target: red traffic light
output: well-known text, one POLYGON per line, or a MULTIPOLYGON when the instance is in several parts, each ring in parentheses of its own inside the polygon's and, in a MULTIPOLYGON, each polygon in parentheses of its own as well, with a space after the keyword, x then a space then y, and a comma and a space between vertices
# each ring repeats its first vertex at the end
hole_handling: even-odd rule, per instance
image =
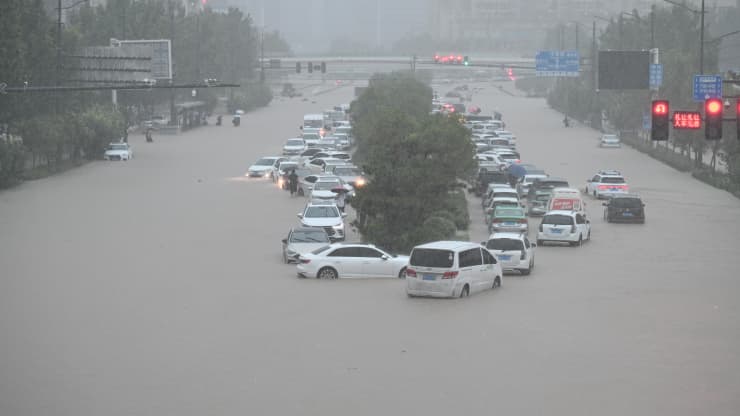
POLYGON ((714 115, 721 114, 723 106, 721 99, 716 98, 706 99, 705 106, 705 111, 707 115, 714 115))
POLYGON ((669 102, 666 100, 655 100, 654 102, 653 100, 652 110, 652 114, 656 116, 663 116, 668 114, 669 110, 669 102))

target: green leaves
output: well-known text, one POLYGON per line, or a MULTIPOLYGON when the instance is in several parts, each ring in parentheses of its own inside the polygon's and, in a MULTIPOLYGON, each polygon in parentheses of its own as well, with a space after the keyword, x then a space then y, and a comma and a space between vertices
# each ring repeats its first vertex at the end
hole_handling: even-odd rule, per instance
POLYGON ((431 88, 407 74, 374 75, 366 92, 351 104, 351 114, 354 121, 353 128, 358 144, 355 160, 362 160, 364 169, 370 178, 368 185, 359 189, 352 204, 358 210, 358 220, 354 222, 365 239, 392 250, 405 251, 422 242, 454 237, 458 227, 466 228, 469 222, 464 194, 458 191, 461 181, 470 175, 475 168, 473 145, 468 132, 456 119, 441 115, 430 115, 432 96, 431 88))

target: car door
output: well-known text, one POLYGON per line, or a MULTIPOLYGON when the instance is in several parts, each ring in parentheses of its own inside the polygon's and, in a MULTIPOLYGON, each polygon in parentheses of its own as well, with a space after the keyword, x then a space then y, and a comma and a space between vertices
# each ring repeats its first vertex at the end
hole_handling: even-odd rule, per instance
POLYGON ((476 248, 465 250, 459 253, 460 274, 464 276, 464 280, 469 284, 470 290, 470 294, 481 290, 482 280, 483 280, 482 259, 480 248, 476 247, 476 248))
POLYGON ((490 288, 493 287, 493 283, 496 276, 496 272, 495 267, 497 261, 493 255, 485 248, 481 248, 482 255, 483 259, 483 265, 481 279, 482 290, 486 288, 490 288))
POLYGON ((340 247, 328 254, 328 263, 337 270, 340 277, 361 277, 362 269, 362 262, 364 258, 360 257, 356 247, 340 247))
POLYGON ((372 247, 357 247, 360 256, 363 257, 361 275, 364 277, 395 277, 392 262, 390 262, 388 258, 384 258, 384 253, 372 247))
POLYGON ((579 213, 575 215, 576 227, 580 235, 585 239, 588 233, 586 219, 585 221, 585 216, 579 213))
POLYGON ((588 192, 586 193, 592 194, 597 189, 599 181, 601 180, 600 175, 595 175, 588 184, 587 187, 588 192))

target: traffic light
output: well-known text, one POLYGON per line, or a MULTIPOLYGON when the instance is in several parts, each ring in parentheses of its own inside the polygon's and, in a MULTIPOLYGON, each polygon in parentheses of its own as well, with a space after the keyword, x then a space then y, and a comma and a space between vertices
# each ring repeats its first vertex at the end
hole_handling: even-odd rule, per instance
POLYGON ((326 73, 326 64, 325 62, 321 62, 321 73, 326 73))
POLYGON ((296 62, 296 73, 301 73, 301 64, 300 62, 296 62))
POLYGON ((307 67, 307 69, 308 73, 312 73, 313 71, 313 64, 312 62, 308 62, 307 67))
POLYGON ((651 140, 660 141, 668 140, 669 136, 669 100, 653 100, 651 109, 652 117, 651 136, 651 140))
POLYGON ((463 63, 466 66, 470 65, 469 64, 469 58, 468 56, 464 56, 463 63))
POLYGON ((706 140, 720 140, 722 137, 722 127, 723 105, 722 100, 718 98, 710 98, 705 101, 705 117, 706 121, 705 136, 706 140))

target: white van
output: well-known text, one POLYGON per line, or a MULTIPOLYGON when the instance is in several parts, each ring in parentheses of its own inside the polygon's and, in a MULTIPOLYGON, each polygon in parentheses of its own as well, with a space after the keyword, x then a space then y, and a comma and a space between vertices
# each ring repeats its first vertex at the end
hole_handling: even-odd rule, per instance
POLYGON ((417 246, 412 250, 406 272, 407 293, 409 297, 419 296, 442 297, 465 297, 473 293, 501 286, 503 272, 500 265, 493 255, 485 248, 471 242, 453 241, 438 241, 417 246))
POLYGON ((573 211, 581 213, 585 215, 585 203, 579 190, 574 188, 554 188, 548 204, 547 211, 573 211))

